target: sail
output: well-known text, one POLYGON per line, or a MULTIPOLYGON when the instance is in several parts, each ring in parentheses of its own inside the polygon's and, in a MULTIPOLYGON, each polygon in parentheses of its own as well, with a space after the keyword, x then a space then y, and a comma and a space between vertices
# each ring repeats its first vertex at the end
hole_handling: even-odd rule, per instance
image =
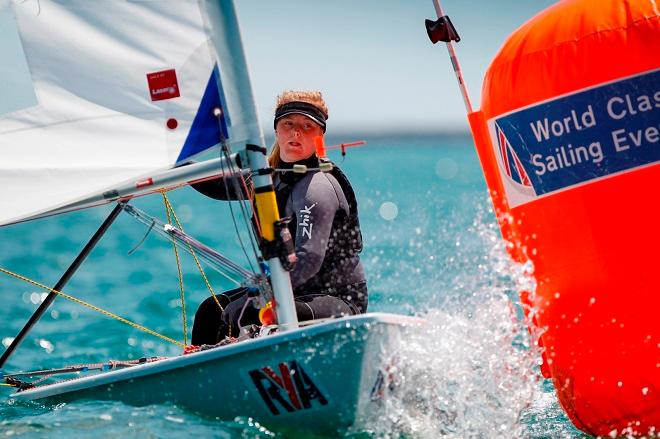
POLYGON ((0 103, 0 225, 34 218, 115 199, 117 186, 139 186, 153 175, 181 165, 216 146, 224 139, 233 144, 263 143, 257 119, 234 9, 231 1, 166 0, 152 1, 107 0, 102 2, 33 0, 19 2, 0 0, 0 25, 6 38, 0 45, 0 56, 9 62, 0 68, 0 96, 9 96, 0 103))

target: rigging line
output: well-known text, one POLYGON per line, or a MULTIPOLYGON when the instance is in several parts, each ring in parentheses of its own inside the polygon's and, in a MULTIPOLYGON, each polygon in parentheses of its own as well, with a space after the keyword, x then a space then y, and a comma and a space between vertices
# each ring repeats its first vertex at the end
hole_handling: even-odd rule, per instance
POLYGON ((185 251, 190 252, 190 246, 197 250, 197 255, 201 255, 218 273, 230 281, 237 285, 244 285, 230 276, 230 274, 239 276, 243 279, 253 281, 256 279, 253 273, 230 260, 216 251, 184 233, 174 226, 163 222, 150 216, 131 205, 125 205, 124 210, 143 224, 150 225, 152 221, 155 221, 157 226, 154 230, 169 240, 176 242, 185 251))
MULTIPOLYGON (((77 374, 97 371, 100 372, 124 368, 128 368, 143 364, 159 361, 168 357, 144 357, 137 360, 109 360, 103 363, 96 363, 76 365, 53 369, 17 373, 4 375, 3 378, 13 387, 17 387, 22 390, 29 388, 40 387, 39 384, 60 374, 77 374), (18 379, 25 377, 40 377, 39 379, 29 382, 18 379)), ((69 382, 79 378, 75 377, 74 378, 62 379, 56 382, 48 383, 44 385, 48 385, 69 382)))
MULTIPOLYGON (((250 224, 245 224, 248 227, 251 246, 256 260, 260 261, 260 252, 257 250, 259 237, 261 236, 261 230, 259 221, 253 221, 254 225, 252 228, 250 224)), ((245 211, 249 210, 244 205, 249 202, 248 207, 249 205, 250 218, 255 217, 254 208, 254 195, 251 196, 247 185, 246 178, 244 178, 242 173, 240 173, 240 186, 237 180, 234 185, 238 186, 244 190, 248 197, 247 201, 244 201, 242 205, 245 211)), ((244 218, 248 217, 244 212, 244 218)), ((263 274, 263 270, 260 264, 260 268, 263 274)), ((251 178, 251 174, 249 174, 249 178, 251 178)), ((244 221, 247 223, 247 219, 244 221)))
POLYGON ((120 316, 100 308, 94 305, 52 288, 21 275, 0 267, 0 272, 24 281, 37 287, 56 294, 66 299, 100 313, 106 316, 128 325, 139 330, 181 347, 185 347, 182 343, 136 323, 130 321, 120 316))
MULTIPOLYGON (((243 242, 236 220, 236 216, 233 209, 231 201, 229 203, 230 213, 241 249, 243 252, 250 267, 251 273, 256 274, 256 271, 249 256, 244 243, 243 242)), ((236 191, 236 186, 234 186, 241 211, 245 220, 246 216, 245 210, 240 199, 240 195, 242 191, 236 191)), ((229 147, 227 142, 223 142, 221 149, 221 153, 227 157, 229 156, 228 151, 229 147)), ((229 174, 232 179, 237 178, 242 178, 241 174, 235 172, 229 164, 229 174)), ((223 179, 223 184, 228 195, 230 194, 228 185, 226 179, 223 179)), ((220 166, 223 173, 224 173, 224 165, 221 160, 220 166)), ((248 234, 252 226, 246 222, 248 229, 248 234)), ((255 256, 258 258, 255 251, 255 256)))
MULTIPOLYGON (((248 223, 248 217, 242 199, 238 197, 239 191, 236 191, 237 196, 241 210, 248 233, 255 258, 260 273, 264 274, 262 265, 258 263, 260 260, 259 254, 256 250, 253 235, 254 231, 253 226, 248 223)), ((253 274, 257 273, 252 264, 241 238, 235 218, 231 201, 229 203, 230 211, 239 242, 248 263, 253 274)), ((220 131, 221 155, 224 154, 226 160, 229 158, 230 144, 222 129, 220 131)), ((233 164, 229 163, 230 174, 234 174, 245 184, 241 170, 239 165, 238 172, 233 169, 233 164)), ((220 108, 215 108, 214 113, 220 123, 219 117, 223 114, 220 108)), ((229 196, 228 186, 225 179, 222 181, 229 196)), ((246 189, 246 195, 252 204, 249 193, 246 189)), ((234 180, 235 191, 239 183, 234 180)), ((224 166, 221 159, 221 168, 224 174, 224 166)), ((250 218, 254 217, 251 214, 250 218)))
MULTIPOLYGON (((246 181, 240 169, 236 170, 232 169, 234 164, 229 162, 230 172, 238 174, 238 180, 233 180, 234 187, 236 191, 244 190, 248 200, 240 200, 240 205, 242 210, 243 218, 247 228, 253 253, 256 261, 260 261, 260 254, 257 248, 257 243, 261 233, 259 221, 251 221, 247 218, 255 218, 253 196, 248 188, 246 181), (251 215, 248 216, 248 210, 251 215)), ((262 265, 259 263, 259 268, 262 274, 264 274, 262 265)), ((229 151, 225 151, 225 157, 229 156, 229 151)), ((249 174, 249 178, 251 178, 251 174, 249 174)))
POLYGON ((156 223, 155 221, 152 221, 147 231, 141 240, 126 254, 131 255, 144 243, 144 242, 154 227, 156 223))
MULTIPOLYGON (((175 242, 172 243, 176 261, 178 274, 179 283, 180 297, 182 308, 183 333, 184 345, 188 346, 187 335, 187 321, 185 299, 185 292, 183 282, 183 277, 179 253, 175 242)), ((168 223, 172 223, 170 212, 173 209, 169 201, 165 192, 161 192, 165 207, 168 223)), ((176 223, 181 228, 177 218, 176 223)))
MULTIPOLYGON (((243 217, 249 235, 252 226, 247 221, 246 209, 244 208, 243 201, 239 195, 242 191, 235 178, 243 179, 242 175, 234 170, 230 164, 229 166, 229 174, 233 177, 232 182, 243 217)), ((237 225, 235 215, 231 201, 229 202, 230 212, 241 248, 244 254, 252 272, 253 273, 257 273, 248 254, 237 225)), ((225 142, 221 148, 221 152, 227 157, 228 155, 229 145, 225 142)), ((225 187, 225 191, 229 194, 229 187, 225 178, 222 180, 225 187)), ((224 173, 224 167, 221 162, 221 167, 224 173)), ((255 252, 255 260, 259 259, 255 252)), ((246 195, 249 199, 249 193, 246 192, 246 195)))
POLYGON ((54 375, 52 374, 48 375, 44 375, 34 381, 30 382, 30 385, 35 386, 39 385, 38 384, 43 382, 49 379, 54 375))
MULTIPOLYGON (((188 247, 190 253, 205 283, 208 290, 221 311, 224 311, 224 309, 217 298, 215 293, 212 287, 198 258, 194 249, 190 243, 186 243, 188 247)), ((163 193, 164 198, 166 205, 170 209, 178 227, 184 233, 183 227, 178 218, 167 196, 163 193)), ((168 222, 169 220, 169 213, 168 215, 168 222)), ((183 306, 185 310, 185 305, 183 305, 183 306)), ((176 245, 174 242, 173 240, 173 244, 176 245)))
MULTIPOLYGON (((260 254, 257 249, 258 244, 257 243, 262 233, 261 231, 260 224, 258 220, 253 221, 252 224, 248 224, 247 220, 248 216, 246 212, 250 212, 250 218, 256 218, 254 211, 254 192, 249 189, 245 178, 241 172, 240 177, 238 181, 234 181, 235 190, 243 190, 247 196, 247 200, 243 200, 241 204, 244 220, 248 229, 248 233, 253 252, 256 260, 260 261, 260 254), (249 208, 244 206, 247 204, 249 208)), ((247 178, 251 178, 251 172, 247 178)))
POLYGON ((104 362, 96 363, 75 364, 58 368, 31 371, 14 373, 4 375, 4 378, 14 378, 33 377, 47 375, 52 376, 58 374, 65 374, 95 371, 101 371, 119 368, 120 367, 132 367, 138 365, 162 360, 168 357, 144 357, 134 360, 108 360, 104 362))
MULTIPOLYGON (((205 283, 208 290, 213 294, 215 293, 209 281, 193 247, 188 241, 187 243, 188 249, 195 262, 198 269, 205 283)), ((169 199, 165 196, 166 203, 170 210, 174 218, 180 231, 185 233, 183 226, 177 216, 169 199)))
MULTIPOLYGON (((241 178, 242 188, 248 196, 248 200, 250 203, 250 209, 254 216, 254 191, 251 195, 245 178, 241 178)), ((258 237, 262 236, 261 226, 259 221, 254 221, 254 225, 256 230, 256 236, 253 235, 255 241, 258 241, 258 237)), ((246 178, 252 178, 251 172, 246 178)))

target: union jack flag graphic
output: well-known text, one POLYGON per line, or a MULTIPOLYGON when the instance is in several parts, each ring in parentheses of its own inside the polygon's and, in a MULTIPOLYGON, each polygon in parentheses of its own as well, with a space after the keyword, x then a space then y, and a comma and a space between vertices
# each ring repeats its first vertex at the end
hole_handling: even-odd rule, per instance
POLYGON ((523 186, 532 188, 531 182, 518 156, 511 145, 503 131, 497 123, 495 123, 496 134, 498 145, 498 149, 502 165, 505 172, 508 177, 515 182, 523 186))

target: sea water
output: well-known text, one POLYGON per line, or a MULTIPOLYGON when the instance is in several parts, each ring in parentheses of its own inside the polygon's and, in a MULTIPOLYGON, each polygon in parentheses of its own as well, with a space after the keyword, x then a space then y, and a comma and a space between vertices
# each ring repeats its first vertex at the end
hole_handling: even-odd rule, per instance
MULTIPOLYGON (((525 324, 516 293, 525 281, 527 267, 511 263, 499 233, 474 148, 468 136, 436 134, 423 137, 398 135, 369 138, 367 146, 350 149, 345 159, 336 151, 329 153, 350 178, 357 194, 365 247, 362 257, 368 277, 370 296, 369 310, 420 316, 431 322, 403 345, 396 366, 396 392, 386 400, 385 409, 345 436, 425 438, 503 438, 586 437, 572 426, 558 404, 551 383, 539 375, 540 356, 525 324)), ((183 310, 176 263, 171 244, 152 233, 140 244, 148 228, 124 214, 119 218, 64 290, 69 294, 176 339, 184 340, 183 310)), ((27 437, 177 437, 268 438, 281 436, 248 416, 228 421, 205 419, 170 404, 136 407, 116 402, 79 401, 54 407, 31 403, 17 403, 7 399, 11 389, 1 387, 0 392, 0 435, 27 437)), ((7 363, 3 371, 31 370, 77 364, 180 354, 180 348, 65 299, 58 298, 7 363)), ((0 266, 52 287, 111 209, 106 206, 0 229, 0 266)), ((235 203, 232 214, 226 205, 206 198, 187 187, 168 194, 185 231, 246 266, 253 251, 244 232, 240 243, 235 230, 246 230, 246 220, 235 203)), ((7 346, 46 295, 36 286, 1 274, 0 341, 7 346)), ((192 258, 182 255, 187 338, 197 304, 210 294, 192 258)), ((134 205, 162 219, 166 217, 161 195, 134 200, 134 205)), ((205 274, 215 291, 234 286, 232 281, 205 267, 205 274)), ((354 133, 327 139, 327 144, 357 140, 354 133)))

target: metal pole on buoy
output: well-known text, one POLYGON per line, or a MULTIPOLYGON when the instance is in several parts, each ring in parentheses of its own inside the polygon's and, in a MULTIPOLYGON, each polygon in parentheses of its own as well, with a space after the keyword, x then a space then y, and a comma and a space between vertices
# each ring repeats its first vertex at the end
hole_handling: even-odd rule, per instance
POLYGON ((426 19, 425 24, 429 38, 433 44, 442 41, 446 43, 453 69, 455 73, 468 115, 473 111, 467 88, 463 79, 462 73, 456 52, 454 48, 453 42, 459 42, 460 38, 456 30, 448 16, 444 14, 439 0, 433 0, 434 5, 438 18, 436 21, 426 19))

